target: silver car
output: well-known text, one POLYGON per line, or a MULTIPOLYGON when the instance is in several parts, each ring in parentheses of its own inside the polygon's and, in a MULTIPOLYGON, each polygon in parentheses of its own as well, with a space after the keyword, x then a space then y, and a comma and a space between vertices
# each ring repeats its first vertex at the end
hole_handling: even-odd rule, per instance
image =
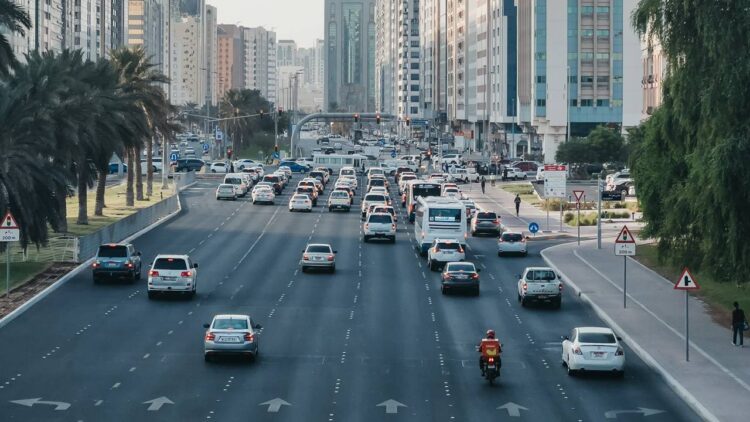
POLYGON ((337 251, 333 250, 329 244, 308 244, 306 248, 303 252, 303 256, 299 263, 303 272, 305 272, 311 268, 319 268, 328 269, 331 273, 335 272, 335 258, 337 251))
POLYGON ((220 184, 216 191, 216 199, 219 200, 224 199, 237 200, 237 195, 234 185, 230 184, 220 184))
POLYGON ((224 314, 215 316, 210 324, 203 324, 207 330, 204 336, 204 357, 205 361, 210 361, 213 356, 221 354, 224 355, 236 354, 249 356, 253 361, 257 356, 259 351, 258 346, 258 332, 254 331, 262 328, 260 324, 256 324, 248 315, 238 315, 224 314))

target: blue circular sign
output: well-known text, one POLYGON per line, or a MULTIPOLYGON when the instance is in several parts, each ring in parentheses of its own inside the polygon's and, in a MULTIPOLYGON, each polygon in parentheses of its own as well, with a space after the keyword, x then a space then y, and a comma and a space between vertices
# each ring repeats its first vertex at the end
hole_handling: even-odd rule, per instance
POLYGON ((535 222, 531 222, 528 227, 528 230, 533 234, 537 233, 539 230, 539 225, 536 223, 535 222))
POLYGON ((398 153, 394 150, 392 150, 390 156, 391 154, 391 158, 396 158, 397 154, 398 153))
POLYGON ((204 152, 208 152, 210 147, 208 143, 204 143, 202 147, 204 152))
POLYGON ((178 154, 174 153, 173 152, 170 156, 170 160, 173 161, 178 161, 176 160, 180 157, 178 157, 178 154))

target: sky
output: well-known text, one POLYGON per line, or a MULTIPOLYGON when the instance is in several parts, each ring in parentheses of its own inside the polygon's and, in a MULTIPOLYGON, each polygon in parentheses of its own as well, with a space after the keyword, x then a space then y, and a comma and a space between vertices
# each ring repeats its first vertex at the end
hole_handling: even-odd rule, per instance
POLYGON ((267 29, 274 30, 277 35, 277 40, 284 39, 293 39, 299 47, 313 47, 315 39, 323 39, 324 13, 324 0, 207 0, 208 4, 218 7, 218 24, 237 24, 248 27, 262 26, 267 29))

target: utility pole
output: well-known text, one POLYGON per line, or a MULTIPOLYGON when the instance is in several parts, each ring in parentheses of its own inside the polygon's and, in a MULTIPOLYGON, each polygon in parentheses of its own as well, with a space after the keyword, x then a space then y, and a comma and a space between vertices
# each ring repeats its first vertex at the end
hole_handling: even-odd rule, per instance
MULTIPOLYGON (((171 103, 172 97, 171 65, 172 59, 171 50, 172 46, 171 41, 172 0, 168 1, 167 14, 167 23, 166 27, 168 34, 168 44, 166 53, 167 55, 167 70, 169 79, 167 83, 168 95, 168 99, 171 103)), ((162 142, 161 140, 162 152, 162 190, 168 190, 168 175, 171 169, 168 159, 167 150, 168 140, 165 134, 161 134, 162 142)))
POLYGON ((602 204, 601 198, 602 196, 601 172, 597 176, 597 190, 598 194, 597 229, 597 249, 602 249, 602 239, 601 226, 602 204))

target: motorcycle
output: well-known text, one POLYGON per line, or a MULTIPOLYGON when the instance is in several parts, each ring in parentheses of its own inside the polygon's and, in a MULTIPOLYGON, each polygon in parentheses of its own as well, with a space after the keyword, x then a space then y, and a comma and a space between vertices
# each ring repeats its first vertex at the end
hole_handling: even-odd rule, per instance
MULTIPOLYGON (((487 361, 483 363, 484 371, 483 377, 489 382, 491 386, 494 382, 494 380, 500 376, 500 372, 501 362, 500 358, 488 357, 487 361)), ((476 351, 479 352, 480 348, 476 346, 476 351)))

